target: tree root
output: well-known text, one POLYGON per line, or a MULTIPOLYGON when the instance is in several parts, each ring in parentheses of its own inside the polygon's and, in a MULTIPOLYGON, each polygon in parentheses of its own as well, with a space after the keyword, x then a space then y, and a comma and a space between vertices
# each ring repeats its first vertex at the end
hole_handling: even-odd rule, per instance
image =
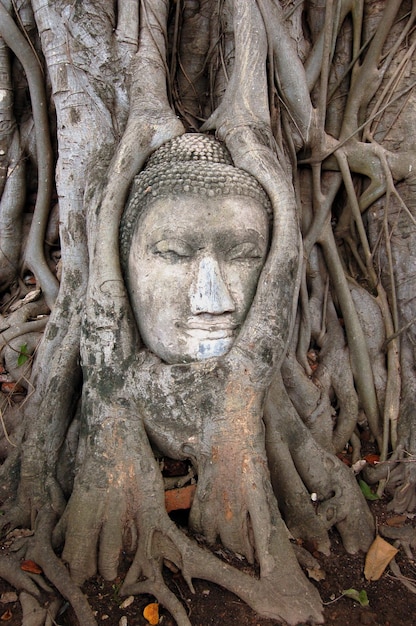
POLYGON ((8 554, 0 554, 0 577, 7 581, 10 585, 19 590, 24 590, 33 596, 38 597, 40 596, 39 589, 28 574, 20 569, 20 564, 18 559, 14 555, 8 554))
POLYGON ((62 603, 61 598, 56 598, 46 607, 40 605, 38 601, 41 596, 39 588, 50 594, 54 592, 41 575, 28 573, 20 568, 20 559, 22 555, 39 565, 47 579, 72 606, 81 626, 96 626, 96 620, 85 596, 73 581, 63 562, 57 557, 52 548, 51 541, 53 528, 56 518, 56 514, 50 506, 45 506, 38 514, 34 537, 27 538, 16 554, 8 554, 0 555, 0 576, 6 580, 15 588, 23 590, 20 596, 23 613, 23 619, 22 626, 43 626, 52 625, 58 610, 62 603))
POLYGON ((48 319, 44 318, 39 320, 27 322, 21 325, 13 325, 13 327, 1 333, 0 342, 0 349, 2 348, 15 338, 31 333, 39 333, 43 331, 46 326, 47 320, 48 319))
MULTIPOLYGON (((230 590, 262 615, 286 621, 291 624, 312 620, 319 623, 321 619, 321 604, 318 592, 303 575, 287 537, 287 531, 279 515, 270 485, 267 490, 262 484, 252 486, 253 495, 246 494, 241 506, 249 506, 255 537, 256 554, 260 567, 260 579, 243 573, 222 562, 208 551, 201 548, 174 525, 165 511, 163 483, 159 468, 154 458, 141 419, 132 420, 130 413, 120 406, 117 413, 113 404, 110 417, 94 430, 94 446, 87 449, 84 463, 77 477, 71 497, 55 540, 66 539, 62 558, 68 562, 73 580, 80 584, 95 573, 97 565, 101 574, 110 580, 116 576, 118 561, 122 549, 128 547, 123 532, 132 522, 135 526, 139 540, 134 561, 127 575, 123 590, 127 594, 148 592, 153 594, 172 611, 179 624, 188 625, 182 608, 166 589, 160 573, 164 558, 172 561, 182 572, 185 579, 192 589, 191 579, 195 577, 212 581, 230 590), (252 512, 252 499, 260 504, 259 510, 252 512), (267 507, 263 500, 267 497, 267 507)), ((103 406, 94 404, 98 416, 103 417, 103 406)), ((248 468, 248 478, 258 476, 248 468)), ((221 521, 220 531, 226 522, 226 518, 221 521)))
POLYGON ((61 601, 58 597, 50 602, 47 607, 42 607, 35 598, 25 592, 22 592, 19 597, 23 613, 22 626, 49 626, 56 625, 55 618, 61 605, 61 601))
MULTIPOLYGON (((262 616, 279 620, 285 620, 288 624, 293 625, 303 622, 322 623, 319 594, 302 575, 296 577, 281 575, 277 567, 266 577, 255 578, 238 570, 221 561, 211 553, 191 541, 178 528, 174 528, 167 534, 158 532, 154 533, 151 546, 154 562, 153 569, 154 582, 148 578, 144 583, 131 580, 137 572, 129 572, 121 591, 125 595, 141 593, 151 593, 157 596, 163 604, 172 605, 171 593, 161 581, 160 567, 164 556, 176 564, 181 570, 192 592, 193 588, 190 582, 195 577, 213 582, 233 592, 262 616), (157 574, 154 568, 156 564, 160 565, 157 574)), ((190 623, 180 610, 180 615, 172 613, 180 626, 188 626, 190 623)), ((149 555, 143 555, 138 551, 135 561, 149 560, 149 555)))
POLYGON ((388 510, 392 510, 398 513, 412 512, 416 507, 416 460, 414 456, 405 451, 402 444, 399 444, 389 460, 378 464, 374 468, 368 465, 364 468, 363 473, 364 480, 370 484, 375 484, 380 481, 385 481, 385 489, 388 495, 394 497, 388 505, 388 510))
POLYGON ((30 554, 34 561, 40 565, 46 576, 58 590, 62 596, 68 600, 76 613, 79 623, 83 626, 97 626, 92 610, 88 603, 87 599, 76 584, 75 584, 63 562, 57 557, 52 548, 51 540, 53 527, 56 520, 56 515, 50 506, 45 506, 39 513, 37 519, 37 527, 35 533, 35 544, 30 554))
POLYGON ((395 528, 395 527, 385 526, 379 526, 379 532, 382 537, 395 540, 395 548, 402 546, 409 560, 414 561, 414 556, 412 549, 416 549, 416 529, 412 526, 406 526, 395 528))
POLYGON ((47 101, 43 83, 43 76, 38 60, 31 47, 4 6, 0 2, 0 11, 1 19, 0 32, 6 43, 16 55, 22 64, 25 71, 32 100, 32 109, 35 128, 39 187, 36 200, 35 210, 26 250, 26 263, 37 276, 41 284, 49 308, 53 307, 58 291, 58 284, 56 278, 49 269, 44 255, 43 242, 49 213, 53 179, 52 171, 53 165, 53 157, 49 131, 47 101))
POLYGON ((330 542, 326 526, 316 514, 310 494, 298 473, 287 445, 272 429, 268 429, 266 442, 268 459, 272 480, 273 488, 286 523, 294 538, 311 541, 316 546, 318 550, 327 555, 330 553, 330 542))
MULTIPOLYGON (((174 617, 179 626, 191 626, 185 608, 174 594, 169 590, 164 581, 162 573, 163 562, 164 558, 161 551, 160 555, 150 558, 147 554, 141 563, 139 556, 141 551, 138 550, 133 564, 119 592, 123 595, 132 595, 149 594, 155 596, 160 604, 162 604, 174 617), (141 577, 146 576, 145 580, 139 581, 135 580, 138 570, 140 573, 141 577)), ((186 576, 189 585, 192 592, 194 591, 190 579, 186 576)), ((178 562, 176 552, 173 558, 178 562)))
POLYGON ((388 504, 388 509, 399 513, 412 512, 416 507, 416 480, 414 468, 410 467, 405 461, 398 464, 389 475, 388 482, 388 491, 394 489, 393 494, 394 492, 393 500, 388 504))
MULTIPOLYGON (((309 494, 315 493, 318 504, 316 512, 320 520, 320 526, 323 530, 336 526, 340 533, 346 550, 352 554, 360 550, 367 550, 373 539, 374 533, 374 521, 352 472, 336 457, 322 449, 313 438, 292 407, 291 414, 288 406, 284 413, 285 419, 282 419, 279 409, 287 399, 280 375, 278 375, 269 391, 265 413, 267 428, 272 432, 277 431, 286 443, 295 467, 309 494)), ((280 482, 282 477, 277 476, 275 481, 280 482)), ((270 449, 272 441, 267 445, 270 449)))
POLYGON ((41 607, 39 603, 34 597, 29 594, 22 592, 19 597, 22 609, 23 616, 22 621, 22 626, 44 626, 46 618, 47 612, 45 608, 41 607))
MULTIPOLYGON (((157 508, 145 514, 138 512, 139 545, 132 565, 127 575, 121 591, 125 595, 148 593, 154 595, 170 612, 180 626, 191 626, 183 607, 166 586, 161 573, 164 559, 171 561, 180 569, 191 590, 193 577, 208 580, 226 588, 234 593, 261 615, 294 624, 310 620, 314 623, 321 623, 321 604, 318 592, 306 579, 298 566, 287 567, 287 563, 275 561, 272 556, 277 550, 273 545, 268 556, 273 565, 265 576, 261 575, 259 579, 242 572, 221 561, 210 552, 202 548, 178 529, 156 503, 157 508)), ((95 525, 92 532, 100 532, 96 520, 88 520, 89 528, 85 527, 86 517, 82 516, 82 532, 88 536, 88 548, 92 550, 99 541, 100 559, 101 566, 107 561, 112 561, 114 551, 108 529, 91 543, 91 524, 95 525)), ((68 542, 64 552, 64 559, 69 561, 72 573, 80 579, 82 569, 87 563, 82 564, 74 550, 75 546, 68 542)), ((120 519, 119 503, 112 502, 110 514, 120 519)), ((94 499, 90 490, 88 499, 83 503, 91 509, 91 503, 94 499)), ((71 528, 71 534, 79 538, 81 531, 71 528)), ((58 581, 49 572, 49 576, 56 585, 58 581)), ((280 535, 285 532, 282 521, 280 527, 280 535)), ((289 561, 296 561, 295 557, 289 553, 289 561)), ((287 550, 292 551, 289 543, 287 550)), ((100 516, 105 513, 101 509, 100 516)))
POLYGON ((397 563, 395 559, 396 558, 393 558, 390 563, 389 565, 392 572, 397 579, 402 582, 403 585, 411 592, 415 594, 416 594, 416 585, 409 580, 404 576, 402 574, 400 568, 397 563))

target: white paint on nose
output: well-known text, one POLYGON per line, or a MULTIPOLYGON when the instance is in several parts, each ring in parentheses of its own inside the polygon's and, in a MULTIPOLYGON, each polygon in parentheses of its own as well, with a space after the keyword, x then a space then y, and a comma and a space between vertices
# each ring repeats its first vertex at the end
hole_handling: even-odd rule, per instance
POLYGON ((205 256, 200 260, 197 277, 192 283, 190 293, 191 313, 196 314, 205 313, 217 315, 235 311, 235 305, 227 286, 221 274, 221 271, 217 260, 210 256, 205 256))

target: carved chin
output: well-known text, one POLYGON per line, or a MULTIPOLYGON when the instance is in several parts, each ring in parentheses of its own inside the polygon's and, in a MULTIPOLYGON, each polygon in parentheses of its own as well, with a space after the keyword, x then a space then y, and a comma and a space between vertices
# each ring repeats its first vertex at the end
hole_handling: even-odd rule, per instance
POLYGON ((190 338, 189 336, 185 339, 179 340, 175 348, 171 345, 167 347, 166 343, 162 345, 159 343, 153 345, 149 342, 146 346, 157 356, 167 363, 173 365, 173 364, 188 363, 207 359, 220 357, 228 353, 232 346, 235 338, 235 333, 227 333, 227 336, 215 337, 209 337, 190 338))
POLYGON ((196 356, 196 360, 202 360, 213 357, 219 357, 225 355, 230 349, 234 340, 233 337, 225 337, 227 338, 211 339, 207 339, 200 342, 197 351, 196 356))

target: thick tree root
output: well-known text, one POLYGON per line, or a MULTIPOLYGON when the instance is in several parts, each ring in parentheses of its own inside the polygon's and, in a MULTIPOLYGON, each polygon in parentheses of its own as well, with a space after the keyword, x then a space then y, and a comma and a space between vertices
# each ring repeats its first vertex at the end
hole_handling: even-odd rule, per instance
POLYGON ((178 614, 172 602, 171 593, 163 583, 160 572, 163 557, 167 558, 180 568, 192 591, 192 578, 199 578, 213 582, 233 592, 262 616, 286 622, 291 625, 305 622, 318 624, 322 623, 321 602, 317 591, 300 572, 297 576, 282 574, 277 564, 267 576, 256 578, 240 571, 221 561, 210 552, 202 548, 188 538, 174 526, 169 535, 158 532, 153 535, 151 547, 152 555, 152 575, 144 581, 134 581, 139 563, 149 562, 149 554, 143 555, 140 550, 121 590, 124 595, 143 593, 151 593, 157 597, 161 603, 169 608, 180 626, 188 626, 190 620, 184 617, 182 607, 178 614))
POLYGON ((34 597, 29 594, 22 592, 19 597, 22 609, 23 616, 22 619, 22 626, 44 626, 45 624, 47 614, 47 610, 41 606, 34 597))
POLYGON ((57 598, 51 601, 47 607, 42 607, 36 599, 32 595, 22 592, 19 597, 22 608, 23 617, 22 622, 22 626, 49 626, 56 625, 55 617, 56 617, 61 605, 61 600, 57 598))
MULTIPOLYGON (((135 558, 124 583, 123 594, 152 593, 170 610, 180 626, 190 625, 182 607, 166 588, 161 573, 163 560, 168 559, 176 565, 192 589, 192 577, 209 580, 230 590, 260 614, 292 624, 310 621, 321 624, 321 602, 318 592, 307 580, 300 568, 287 537, 287 531, 280 517, 270 485, 258 498, 262 506, 257 514, 263 521, 262 526, 249 506, 255 538, 256 556, 260 566, 260 578, 248 575, 223 562, 189 538, 171 521, 165 510, 163 480, 147 440, 141 420, 132 420, 128 409, 113 406, 108 422, 104 421, 102 429, 95 429, 94 449, 87 448, 85 461, 77 477, 72 495, 63 518, 55 534, 55 539, 66 542, 62 557, 69 565, 72 578, 79 584, 99 570, 108 580, 115 578, 121 550, 129 547, 123 532, 132 522, 137 530, 138 540, 135 558), (265 497, 270 505, 274 499, 274 504, 270 509, 262 502, 265 497)), ((65 596, 54 572, 47 574, 65 596)), ((252 491, 262 491, 262 485, 252 485, 252 491)), ((97 410, 102 414, 102 406, 95 405, 97 410)))
POLYGON ((53 584, 64 598, 68 600, 76 613, 79 623, 83 626, 96 626, 97 624, 91 608, 88 603, 87 599, 74 582, 63 562, 57 557, 52 548, 51 542, 53 526, 56 520, 56 516, 51 507, 46 506, 39 513, 37 520, 37 529, 35 535, 35 545, 30 555, 42 568, 46 576, 53 584))
MULTIPOLYGON (((153 506, 137 510, 136 524, 139 541, 135 558, 124 583, 122 593, 126 595, 148 593, 154 595, 170 612, 180 626, 189 626, 189 621, 182 606, 165 585, 161 572, 164 559, 171 561, 179 568, 192 591, 192 578, 199 578, 208 580, 226 588, 234 593, 261 615, 294 624, 304 622, 321 623, 321 603, 318 592, 307 580, 297 562, 287 538, 287 533, 281 520, 274 520, 274 530, 270 534, 267 551, 263 550, 261 560, 265 565, 259 579, 242 572, 221 561, 209 551, 202 548, 177 528, 164 511, 159 497, 155 496, 153 506)), ((81 496, 73 503, 75 518, 67 517, 58 531, 65 533, 66 541, 63 557, 70 565, 71 574, 76 577, 78 583, 95 572, 98 545, 98 561, 100 573, 107 578, 114 578, 117 572, 117 561, 122 539, 120 535, 121 527, 126 524, 126 512, 119 486, 115 493, 111 488, 106 497, 102 488, 95 493, 91 487, 85 498, 81 496), (93 514, 84 516, 82 508, 87 508, 93 514), (99 502, 98 506, 91 507, 91 502, 99 502)), ((56 573, 48 570, 48 576, 66 597, 56 573)))
MULTIPOLYGON (((324 450, 316 442, 289 402, 280 375, 277 375, 270 389, 266 403, 265 418, 268 453, 275 458, 279 458, 279 450, 284 442, 290 452, 291 466, 282 469, 280 476, 272 472, 272 478, 276 491, 284 493, 284 489, 280 485, 283 481, 290 480, 296 467, 296 475, 305 488, 301 494, 311 507, 311 497, 312 493, 318 503, 316 514, 318 518, 315 527, 318 533, 315 539, 322 540, 325 531, 335 525, 341 535, 346 550, 352 554, 360 550, 367 550, 374 537, 374 521, 352 472, 338 458, 324 450), (276 432, 280 433, 281 441, 274 436, 276 432), (284 410, 282 416, 281 406, 284 410)), ((306 520, 304 527, 308 528, 306 513, 300 508, 306 520)), ((313 538, 309 529, 308 538, 313 538)), ((306 502, 303 508, 308 511, 306 502)))
POLYGON ((46 506, 39 512, 36 522, 35 534, 25 541, 18 554, 8 554, 0 555, 0 576, 6 580, 17 589, 22 590, 20 597, 23 613, 23 619, 22 626, 43 626, 52 625, 58 610, 62 603, 62 597, 68 600, 82 626, 96 626, 97 622, 85 596, 74 582, 64 564, 55 554, 51 546, 52 530, 56 520, 56 515, 50 506, 46 506), (46 578, 59 592, 61 597, 53 599, 46 608, 39 604, 40 594, 39 588, 43 589, 49 594, 54 592, 41 575, 27 573, 20 568, 20 558, 23 554, 28 559, 36 563, 42 570, 46 578))

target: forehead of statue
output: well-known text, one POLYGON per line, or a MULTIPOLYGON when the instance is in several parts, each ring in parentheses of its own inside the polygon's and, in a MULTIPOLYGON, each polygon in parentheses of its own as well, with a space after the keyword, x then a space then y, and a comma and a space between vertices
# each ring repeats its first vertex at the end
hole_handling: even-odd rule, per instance
POLYGON ((228 236, 240 237, 255 236, 267 243, 269 236, 269 216, 264 206, 256 199, 243 196, 219 196, 209 197, 187 194, 181 194, 156 199, 149 203, 139 218, 136 231, 136 237, 148 239, 166 236, 180 235, 194 238, 197 245, 207 239, 228 236))

